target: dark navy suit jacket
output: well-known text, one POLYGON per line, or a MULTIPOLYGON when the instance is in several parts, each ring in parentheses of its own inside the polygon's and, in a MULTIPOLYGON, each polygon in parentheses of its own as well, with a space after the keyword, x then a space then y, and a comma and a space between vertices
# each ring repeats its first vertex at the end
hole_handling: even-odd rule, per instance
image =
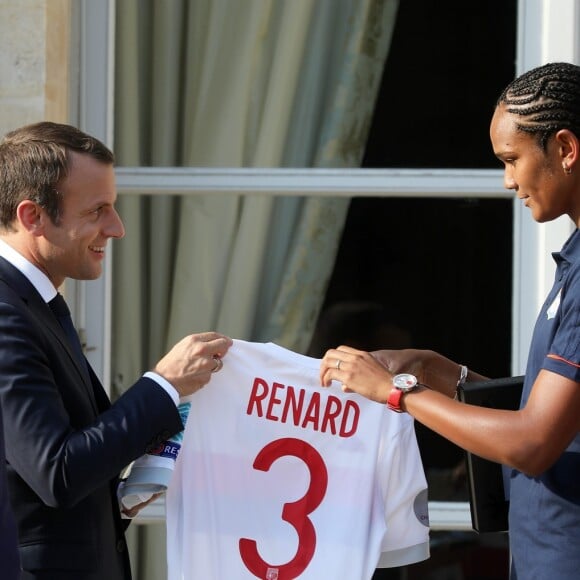
POLYGON ((9 492, 18 527, 20 555, 25 579, 62 580, 128 580, 131 576, 128 556, 116 493, 120 473, 129 463, 183 428, 176 406, 170 396, 153 380, 142 377, 112 405, 94 372, 75 353, 53 313, 27 278, 6 260, 0 257, 0 406, 4 424, 9 492))
POLYGON ((1 577, 5 580, 18 580, 20 577, 20 565, 18 551, 17 529, 10 502, 7 486, 7 481, 4 438, 1 413, 0 415, 0 563, 1 577))

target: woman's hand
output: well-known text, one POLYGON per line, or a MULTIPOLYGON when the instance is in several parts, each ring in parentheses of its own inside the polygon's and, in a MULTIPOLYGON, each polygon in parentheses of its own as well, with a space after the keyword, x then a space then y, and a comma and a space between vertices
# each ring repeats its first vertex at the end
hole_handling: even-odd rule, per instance
MULTIPOLYGON (((321 382, 323 386, 329 386, 332 380, 342 382, 344 392, 356 392, 372 400, 385 403, 392 388, 392 376, 401 373, 409 373, 415 375, 420 383, 451 397, 455 395, 460 373, 461 365, 431 350, 410 349, 373 351, 369 353, 346 346, 339 346, 338 348, 328 350, 322 361, 321 370, 321 382)), ((470 373, 471 380, 484 379, 479 375, 470 373)))
POLYGON ((321 361, 320 378, 322 386, 329 386, 333 380, 341 382, 343 392, 355 392, 376 402, 385 403, 392 388, 392 378, 393 374, 370 353, 345 346, 341 346, 336 349, 328 350, 321 361))

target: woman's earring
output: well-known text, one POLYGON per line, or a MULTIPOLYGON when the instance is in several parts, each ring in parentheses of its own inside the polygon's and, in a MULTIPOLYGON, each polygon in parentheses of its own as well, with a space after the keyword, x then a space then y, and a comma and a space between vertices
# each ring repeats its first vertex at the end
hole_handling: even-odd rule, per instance
POLYGON ((572 169, 566 163, 562 163, 562 166, 565 173, 569 175, 572 173, 572 169))

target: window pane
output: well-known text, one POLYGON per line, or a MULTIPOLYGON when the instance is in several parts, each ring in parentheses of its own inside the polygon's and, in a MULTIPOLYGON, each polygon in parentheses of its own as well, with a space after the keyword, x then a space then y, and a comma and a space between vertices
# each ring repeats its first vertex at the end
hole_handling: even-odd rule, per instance
POLYGON ((497 162, 493 156, 489 142, 489 123, 495 102, 502 89, 515 75, 516 23, 516 0, 492 0, 467 4, 460 0, 403 0, 400 4, 391 47, 388 57, 363 165, 369 167, 497 168, 497 162))
MULTIPOLYGON (((309 354, 320 357, 327 348, 345 344, 368 350, 384 348, 422 348, 433 349, 490 377, 510 376, 512 275, 512 200, 357 198, 352 201, 330 285, 309 354)), ((508 562, 507 534, 479 534, 463 531, 431 532, 431 559, 404 569, 378 570, 374 580, 418 579, 435 580, 446 577, 455 580, 507 580, 508 562)), ((429 501, 469 501, 463 451, 416 421, 416 432, 429 487, 429 501)))
MULTIPOLYGON (((144 2, 137 14, 130 11, 124 3, 117 3, 116 42, 115 148, 120 166, 261 166, 310 167, 320 163, 318 134, 326 117, 333 117, 327 128, 340 135, 341 151, 349 152, 346 158, 360 160, 364 141, 359 134, 368 123, 362 112, 368 107, 370 116, 375 98, 372 79, 380 77, 375 71, 367 78, 355 73, 350 90, 354 95, 339 122, 331 112, 333 100, 327 75, 342 79, 339 64, 348 59, 338 51, 336 57, 322 68, 327 76, 321 84, 310 80, 323 78, 320 72, 311 70, 334 45, 342 46, 336 34, 347 34, 351 3, 342 1, 340 11, 334 10, 334 35, 323 26, 310 28, 305 63, 297 68, 296 99, 283 92, 271 101, 286 112, 274 115, 276 128, 293 110, 283 145, 273 138, 272 130, 265 131, 267 143, 260 142, 259 151, 281 150, 278 155, 254 156, 254 141, 262 134, 261 105, 251 114, 243 107, 232 107, 230 80, 236 76, 227 72, 220 82, 229 89, 215 92, 219 98, 203 99, 209 88, 199 89, 200 78, 214 78, 222 70, 198 47, 190 48, 197 36, 187 31, 186 22, 193 23, 193 31, 203 28, 203 20, 184 5, 183 14, 171 10, 164 20, 157 17, 151 2, 144 2), (320 38, 334 39, 327 47, 320 38)), ((516 0, 493 0, 471 4, 468 11, 460 0, 400 0, 369 136, 363 167, 395 167, 482 168, 497 167, 488 143, 488 122, 500 89, 515 76, 516 0)), ((241 52, 226 60, 237 73, 241 52)), ((285 12, 277 22, 282 30, 287 24, 285 12)), ((278 10, 289 4, 279 1, 273 4, 278 10)), ((241 31, 234 27, 233 43, 241 31)), ((269 48, 264 54, 271 56, 275 48, 269 48)), ((351 164, 332 162, 335 167, 351 164)), ((215 91, 215 79, 208 86, 215 91)), ((227 28, 225 22, 215 30, 227 28)))
MULTIPOLYGON (((512 271, 512 229, 513 203, 511 199, 488 199, 356 198, 352 201, 322 312, 337 304, 369 303, 376 305, 365 309, 373 314, 366 317, 362 306, 352 319, 358 324, 367 324, 367 328, 342 327, 340 335, 316 336, 310 353, 316 355, 326 346, 315 342, 335 342, 353 337, 359 343, 365 337, 365 348, 387 347, 386 337, 391 336, 392 347, 430 348, 492 377, 508 376, 510 369, 512 271), (368 325, 387 320, 392 328, 380 328, 381 334, 373 333, 368 325), (380 306, 381 312, 372 312, 380 306)), ((345 306, 338 315, 349 321, 349 308, 345 306)))

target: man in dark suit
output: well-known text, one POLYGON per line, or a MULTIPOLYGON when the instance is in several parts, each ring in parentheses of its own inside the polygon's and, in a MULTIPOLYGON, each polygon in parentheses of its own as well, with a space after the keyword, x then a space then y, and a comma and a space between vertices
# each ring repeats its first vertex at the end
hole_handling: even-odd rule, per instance
POLYGON ((124 227, 115 209, 116 193, 112 152, 99 141, 67 125, 40 122, 9 133, 0 144, 0 405, 4 424, 9 491, 18 526, 20 553, 24 580, 129 580, 131 575, 117 493, 120 471, 143 453, 183 429, 177 406, 180 397, 192 394, 210 380, 211 373, 218 370, 232 340, 215 332, 196 334, 183 338, 147 373, 112 404, 79 348, 78 340, 65 332, 71 321, 61 300, 53 312, 52 302, 66 278, 93 280, 100 276, 108 239, 123 237, 124 227))
POLYGON ((1 412, 0 414, 0 568, 3 580, 18 580, 20 577, 20 564, 18 550, 17 530, 11 506, 7 485, 7 480, 5 454, 5 448, 1 412))

